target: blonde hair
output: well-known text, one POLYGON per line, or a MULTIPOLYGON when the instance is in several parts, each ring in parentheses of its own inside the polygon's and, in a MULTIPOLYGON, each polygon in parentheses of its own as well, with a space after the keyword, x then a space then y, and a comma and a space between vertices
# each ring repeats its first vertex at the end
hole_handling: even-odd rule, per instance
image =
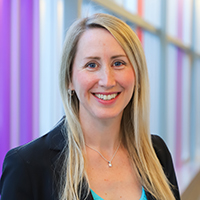
POLYGON ((72 67, 77 48, 77 45, 81 35, 87 30, 93 28, 103 28, 110 32, 124 50, 134 69, 136 81, 134 93, 130 101, 124 110, 121 123, 121 128, 123 135, 123 144, 129 153, 132 163, 136 166, 138 178, 145 189, 157 199, 167 200, 170 199, 175 199, 170 188, 170 184, 165 175, 153 148, 150 135, 149 124, 149 87, 148 74, 145 57, 140 41, 136 35, 128 25, 116 17, 106 14, 95 14, 91 16, 74 22, 67 32, 63 52, 60 73, 60 86, 62 98, 66 115, 66 127, 67 125, 66 137, 68 141, 66 144, 65 159, 63 165, 63 173, 61 176, 61 181, 62 185, 59 199, 62 200, 70 199, 79 200, 81 195, 81 190, 85 187, 85 191, 89 192, 89 186, 87 180, 87 175, 84 168, 84 159, 83 152, 85 148, 84 140, 79 119, 79 102, 75 93, 72 97, 68 94, 68 90, 72 77, 72 67))

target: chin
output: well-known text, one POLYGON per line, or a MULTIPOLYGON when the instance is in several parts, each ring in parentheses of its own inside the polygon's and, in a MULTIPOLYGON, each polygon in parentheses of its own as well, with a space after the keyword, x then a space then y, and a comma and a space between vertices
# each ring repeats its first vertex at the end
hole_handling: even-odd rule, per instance
POLYGON ((93 117, 100 120, 104 120, 115 119, 120 118, 121 120, 122 115, 121 111, 120 113, 113 113, 113 114, 106 112, 108 113, 103 113, 101 114, 99 113, 93 117))

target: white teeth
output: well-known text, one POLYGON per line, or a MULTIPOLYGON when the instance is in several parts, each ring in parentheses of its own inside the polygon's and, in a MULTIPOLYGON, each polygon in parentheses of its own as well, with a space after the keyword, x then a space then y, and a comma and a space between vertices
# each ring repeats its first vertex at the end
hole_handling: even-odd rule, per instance
POLYGON ((100 94, 95 94, 95 96, 103 100, 109 100, 114 99, 117 95, 117 93, 113 94, 106 95, 100 94))

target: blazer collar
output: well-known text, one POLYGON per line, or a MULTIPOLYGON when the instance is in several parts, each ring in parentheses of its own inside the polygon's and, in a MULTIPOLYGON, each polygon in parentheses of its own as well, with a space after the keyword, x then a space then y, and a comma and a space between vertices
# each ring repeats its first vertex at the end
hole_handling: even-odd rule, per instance
MULTIPOLYGON (((66 144, 68 139, 67 140, 66 123, 66 118, 64 115, 60 120, 48 134, 47 137, 48 137, 48 141, 50 150, 58 151, 58 152, 62 151, 64 149, 65 145, 66 144)), ((55 165, 57 160, 59 156, 59 152, 58 154, 56 152, 55 157, 52 158, 53 165, 55 165)), ((150 200, 155 200, 155 198, 153 198, 151 194, 146 191, 147 199, 150 200)), ((91 192, 90 193, 86 200, 93 200, 93 198, 91 192)), ((61 167, 62 159, 57 163, 57 167, 61 167)), ((85 199, 84 196, 85 198, 86 191, 83 190, 83 194, 82 192, 83 197, 80 199, 85 199)), ((59 177, 58 173, 57 176, 59 177)))
POLYGON ((59 122, 55 125, 51 131, 49 132, 47 137, 48 137, 49 148, 52 150, 62 151, 65 146, 65 145, 67 141, 66 123, 66 118, 65 116, 61 118, 59 122))

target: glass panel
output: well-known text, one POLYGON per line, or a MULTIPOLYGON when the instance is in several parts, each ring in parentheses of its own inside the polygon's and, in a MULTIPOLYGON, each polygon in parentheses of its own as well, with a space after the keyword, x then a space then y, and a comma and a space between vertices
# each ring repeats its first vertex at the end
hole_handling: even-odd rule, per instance
POLYGON ((168 0, 167 3, 167 18, 166 16, 167 22, 167 34, 168 34, 174 37, 178 37, 178 0, 168 0))
POLYGON ((151 133, 161 134, 163 133, 159 133, 159 87, 159 83, 160 75, 159 77, 160 71, 160 41, 158 37, 148 32, 143 32, 143 44, 146 57, 147 65, 149 74, 150 90, 150 109, 151 107, 150 114, 150 127, 151 133))
POLYGON ((41 0, 40 3, 40 73, 40 114, 39 112, 40 118, 40 134, 43 134, 51 129, 54 124, 59 120, 63 113, 61 103, 61 99, 60 97, 58 83, 59 85, 58 77, 60 62, 62 47, 64 30, 63 29, 63 1, 60 0, 54 1, 49 5, 48 0, 41 0))
POLYGON ((144 19, 148 22, 157 27, 160 27, 161 15, 160 11, 161 5, 161 0, 144 0, 144 19))
POLYGON ((138 0, 124 0, 124 3, 123 4, 125 9, 130 12, 134 14, 137 14, 138 10, 137 6, 138 8, 138 0))
POLYGON ((188 55, 184 54, 182 62, 182 155, 181 157, 182 161, 188 161, 188 160, 190 156, 189 148, 190 148, 189 144, 190 138, 190 95, 191 89, 190 91, 191 83, 190 85, 191 77, 191 69, 189 57, 188 55))
POLYGON ((113 15, 117 16, 116 15, 107 9, 94 2, 92 2, 89 0, 83 0, 82 5, 82 17, 90 16, 91 15, 97 13, 105 13, 113 15))
POLYGON ((195 7, 195 45, 194 43, 195 47, 195 52, 196 50, 199 54, 200 52, 200 1, 198 0, 194 1, 196 2, 195 7))
POLYGON ((166 125, 167 129, 167 140, 168 146, 174 156, 175 154, 175 147, 176 127, 176 101, 177 87, 176 83, 177 75, 177 56, 178 52, 176 47, 172 45, 168 45, 167 54, 167 59, 166 78, 166 88, 167 96, 166 94, 167 100, 167 110, 167 119, 166 125))
POLYGON ((83 0, 82 5, 82 10, 81 14, 82 12, 82 17, 86 17, 96 13, 105 13, 105 9, 93 2, 91 2, 87 0, 83 0))
POLYGON ((192 15, 192 5, 191 0, 183 0, 183 10, 182 27, 182 41, 183 41, 185 45, 191 45, 191 36, 192 24, 192 20, 191 22, 192 18, 191 19, 192 15))

